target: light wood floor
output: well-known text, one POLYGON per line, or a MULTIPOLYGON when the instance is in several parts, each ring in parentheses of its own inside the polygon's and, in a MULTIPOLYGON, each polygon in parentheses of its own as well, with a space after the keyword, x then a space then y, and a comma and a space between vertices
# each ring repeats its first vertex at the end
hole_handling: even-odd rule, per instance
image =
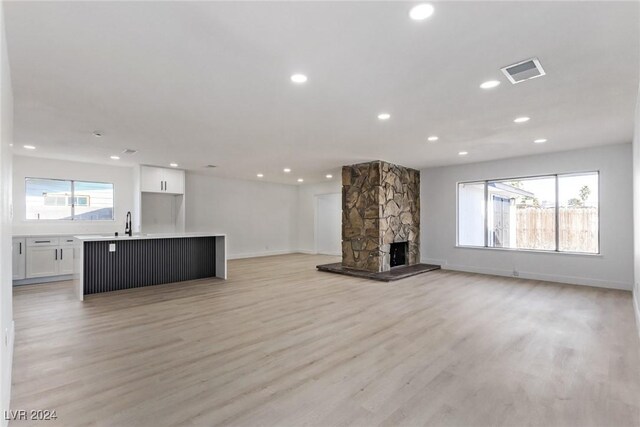
POLYGON ((315 271, 315 264, 335 261, 335 257, 288 255, 230 262, 229 281, 207 280, 151 287, 88 297, 84 304, 74 299, 71 283, 25 286, 15 290, 16 343, 14 361, 12 409, 57 409, 58 422, 42 422, 38 425, 155 426, 378 426, 420 425, 492 426, 640 426, 640 345, 634 322, 631 293, 444 271, 435 272, 388 284, 315 271))

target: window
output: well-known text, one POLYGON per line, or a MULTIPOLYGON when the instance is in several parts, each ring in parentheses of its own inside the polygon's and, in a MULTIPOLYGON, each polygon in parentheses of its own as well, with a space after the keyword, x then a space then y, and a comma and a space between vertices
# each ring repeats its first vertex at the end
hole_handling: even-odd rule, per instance
POLYGON ((555 250, 555 177, 546 177, 493 181, 488 181, 489 204, 490 208, 488 212, 489 247, 499 247, 517 249, 555 250))
POLYGON ((102 183, 73 181, 74 193, 74 219, 79 220, 113 220, 113 185, 108 183, 102 183))
POLYGON ((26 220, 113 220, 113 198, 114 194, 113 184, 105 183, 50 179, 25 178, 26 210, 26 220))
POLYGON ((564 175, 558 177, 559 208, 558 217, 559 238, 558 242, 560 251, 598 253, 599 249, 599 181, 597 173, 586 174, 564 175))
POLYGON ((464 246, 587 253, 599 253, 599 172, 555 175, 458 183, 458 246, 464 246))

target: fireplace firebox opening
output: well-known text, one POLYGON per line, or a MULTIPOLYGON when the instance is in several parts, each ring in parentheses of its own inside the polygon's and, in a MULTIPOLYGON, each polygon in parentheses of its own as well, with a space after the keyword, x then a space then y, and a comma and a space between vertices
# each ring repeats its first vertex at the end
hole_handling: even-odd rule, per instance
POLYGON ((402 266, 407 265, 408 242, 399 242, 395 243, 390 243, 390 267, 402 266))

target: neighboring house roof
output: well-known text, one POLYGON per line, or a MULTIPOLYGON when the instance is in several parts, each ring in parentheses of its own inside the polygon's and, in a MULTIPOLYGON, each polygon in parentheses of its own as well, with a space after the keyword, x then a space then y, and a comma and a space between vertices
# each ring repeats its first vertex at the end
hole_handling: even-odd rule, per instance
POLYGON ((524 190, 504 183, 498 182, 488 183, 488 187, 492 187, 499 191, 526 197, 534 197, 536 196, 532 193, 524 190))
POLYGON ((102 208, 83 213, 76 214, 74 218, 70 217, 62 218, 68 220, 74 219, 77 220, 91 220, 109 218, 113 218, 113 208, 108 207, 106 208, 102 208))

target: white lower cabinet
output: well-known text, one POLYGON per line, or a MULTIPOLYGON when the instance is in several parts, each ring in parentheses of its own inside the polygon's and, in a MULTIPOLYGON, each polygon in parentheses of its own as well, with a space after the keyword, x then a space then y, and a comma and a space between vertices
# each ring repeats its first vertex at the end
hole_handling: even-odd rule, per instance
POLYGON ((13 261, 14 269, 18 266, 20 262, 24 263, 22 276, 14 272, 14 280, 30 279, 60 276, 73 274, 74 270, 74 257, 73 238, 69 236, 57 237, 45 236, 47 237, 36 237, 14 238, 13 261), (20 249, 21 242, 22 254, 20 249))
POLYGON ((73 246, 63 246, 59 248, 59 274, 62 275, 73 274, 74 270, 73 250, 73 246))
POLYGON ((33 278, 59 275, 59 262, 57 258, 58 247, 27 247, 27 261, 26 278, 33 278))
POLYGON ((25 278, 26 272, 26 238, 12 238, 12 280, 21 280, 25 278))

